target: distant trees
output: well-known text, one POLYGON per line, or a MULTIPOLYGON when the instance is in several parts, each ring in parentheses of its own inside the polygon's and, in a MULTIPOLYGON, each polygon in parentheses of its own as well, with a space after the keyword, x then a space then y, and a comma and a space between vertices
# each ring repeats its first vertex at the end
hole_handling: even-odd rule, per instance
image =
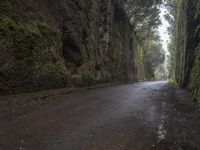
POLYGON ((168 22, 170 26, 169 25, 168 30, 170 37, 171 41, 170 42, 168 45, 169 56, 168 54, 167 58, 167 68, 169 72, 168 74, 168 78, 170 79, 174 79, 175 77, 176 60, 176 31, 177 15, 177 0, 164 0, 163 4, 167 9, 169 13, 165 15, 165 18, 168 22))
POLYGON ((160 69, 162 69, 161 67, 163 64, 165 60, 165 53, 164 49, 163 49, 161 44, 159 42, 151 41, 147 41, 147 46, 145 50, 145 56, 144 54, 145 62, 145 71, 146 69, 145 75, 146 73, 146 78, 149 80, 154 80, 156 76, 155 75, 160 73, 160 74, 162 73, 157 71, 163 71, 160 69))
POLYGON ((165 53, 160 42, 160 38, 157 30, 159 26, 160 24, 161 26, 160 13, 160 7, 162 4, 162 0, 117 0, 119 4, 124 7, 132 25, 134 29, 137 39, 137 41, 141 47, 137 50, 137 59, 139 66, 135 66, 138 68, 139 72, 143 72, 141 73, 144 74, 144 78, 148 80, 151 80, 155 78, 155 72, 157 68, 158 67, 165 62, 165 53))
POLYGON ((162 1, 163 0, 119 0, 119 3, 123 6, 126 11, 128 16, 129 16, 131 23, 135 29, 135 30, 137 33, 138 38, 139 42, 142 42, 148 39, 149 40, 157 40, 159 37, 156 31, 157 27, 161 24, 161 22, 159 18, 160 8, 159 10, 159 5, 161 5, 162 1))

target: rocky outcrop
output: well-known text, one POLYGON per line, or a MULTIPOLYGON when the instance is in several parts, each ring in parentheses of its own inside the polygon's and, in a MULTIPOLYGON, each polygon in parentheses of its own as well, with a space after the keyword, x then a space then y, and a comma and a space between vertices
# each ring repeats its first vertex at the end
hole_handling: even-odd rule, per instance
POLYGON ((0 93, 16 93, 63 87, 77 85, 86 85, 101 82, 123 81, 134 80, 135 75, 134 66, 133 31, 128 19, 123 9, 117 5, 116 1, 110 0, 58 0, 20 0, 16 1, 10 0, 2 0, 0 3, 0 87, 0 93))
POLYGON ((193 92, 194 96, 194 100, 199 101, 200 103, 200 27, 200 2, 199 0, 196 0, 192 1, 188 1, 188 7, 187 12, 188 16, 187 23, 187 34, 188 32, 187 41, 186 58, 185 75, 186 73, 185 81, 183 85, 193 92))
POLYGON ((183 86, 192 92, 193 92, 195 100, 196 100, 200 101, 200 89, 199 91, 200 85, 200 48, 199 50, 200 42, 200 38, 199 34, 200 32, 199 28, 200 24, 200 16, 199 14, 200 10, 199 6, 200 2, 199 0, 190 1, 184 0, 179 0, 178 4, 177 25, 177 31, 176 35, 177 39, 176 43, 176 79, 182 88, 183 86))

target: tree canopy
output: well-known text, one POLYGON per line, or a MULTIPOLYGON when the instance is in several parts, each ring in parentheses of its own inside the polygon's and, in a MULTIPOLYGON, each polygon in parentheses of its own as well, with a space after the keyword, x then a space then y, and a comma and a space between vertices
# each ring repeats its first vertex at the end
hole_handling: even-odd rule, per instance
POLYGON ((130 19, 132 25, 137 33, 138 38, 139 42, 142 42, 148 39, 149 40, 158 40, 159 38, 159 36, 157 32, 157 28, 161 23, 159 16, 160 12, 159 5, 163 4, 162 3, 162 0, 119 0, 119 3, 123 6, 126 11, 128 16, 130 19))

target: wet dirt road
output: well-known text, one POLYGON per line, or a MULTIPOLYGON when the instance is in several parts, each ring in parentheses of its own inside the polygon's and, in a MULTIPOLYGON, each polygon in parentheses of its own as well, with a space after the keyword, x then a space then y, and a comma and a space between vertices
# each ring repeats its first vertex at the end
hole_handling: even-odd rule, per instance
POLYGON ((96 89, 79 91, 79 92, 58 96, 55 100, 60 99, 59 104, 49 106, 42 109, 33 111, 25 115, 19 116, 12 120, 0 120, 0 150, 88 150, 173 150, 200 150, 200 116, 198 112, 189 101, 191 101, 191 95, 185 91, 166 82, 162 81, 157 82, 144 82, 96 89))

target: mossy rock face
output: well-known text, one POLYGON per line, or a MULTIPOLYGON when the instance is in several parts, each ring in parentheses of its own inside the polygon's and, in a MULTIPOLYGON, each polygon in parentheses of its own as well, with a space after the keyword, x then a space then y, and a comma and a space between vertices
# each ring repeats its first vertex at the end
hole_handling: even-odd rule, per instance
POLYGON ((8 3, 2 4, 4 3, 0 2, 0 6, 5 8, 5 12, 1 12, 0 19, 0 83, 1 81, 0 87, 1 91, 17 92, 21 91, 23 92, 27 91, 31 91, 41 89, 46 89, 63 86, 63 82, 62 84, 60 80, 64 80, 66 71, 63 70, 57 65, 60 60, 59 51, 60 46, 58 40, 59 40, 59 36, 56 30, 50 25, 44 21, 36 20, 24 21, 20 21, 15 17, 14 8, 10 1, 4 1, 8 3))
POLYGON ((200 63, 200 50, 198 47, 196 51, 196 56, 194 60, 194 64, 190 74, 188 89, 192 92, 193 92, 194 97, 194 101, 196 102, 200 102, 200 67, 199 69, 200 63))
POLYGON ((200 63, 200 10, 200 1, 198 0, 189 1, 183 0, 179 0, 178 3, 177 13, 176 34, 176 66, 175 64, 176 68, 175 75, 176 73, 176 79, 179 85, 186 88, 193 93, 195 103, 196 102, 200 102, 200 67, 199 69, 200 63))
POLYGON ((86 63, 80 66, 77 71, 81 78, 81 84, 84 85, 89 85, 95 82, 96 78, 95 74, 96 70, 92 69, 96 67, 93 67, 95 64, 91 62, 87 62, 89 63, 86 63))
POLYGON ((67 82, 66 78, 66 74, 65 74, 59 70, 61 69, 56 65, 51 63, 46 63, 48 64, 44 64, 38 68, 38 70, 34 72, 33 76, 32 76, 35 82, 33 83, 35 84, 34 87, 37 87, 39 89, 45 89, 58 88, 62 86, 63 84, 63 87, 66 86, 67 82))
POLYGON ((97 1, 91 0, 46 0, 42 1, 36 0, 21 0, 17 1, 13 0, 1 0, 0 3, 0 93, 16 93, 34 91, 55 88, 61 88, 66 86, 79 85, 87 85, 102 82, 118 80, 122 81, 132 80, 134 73, 134 61, 132 41, 132 32, 130 23, 124 11, 114 1, 108 0, 97 1))

